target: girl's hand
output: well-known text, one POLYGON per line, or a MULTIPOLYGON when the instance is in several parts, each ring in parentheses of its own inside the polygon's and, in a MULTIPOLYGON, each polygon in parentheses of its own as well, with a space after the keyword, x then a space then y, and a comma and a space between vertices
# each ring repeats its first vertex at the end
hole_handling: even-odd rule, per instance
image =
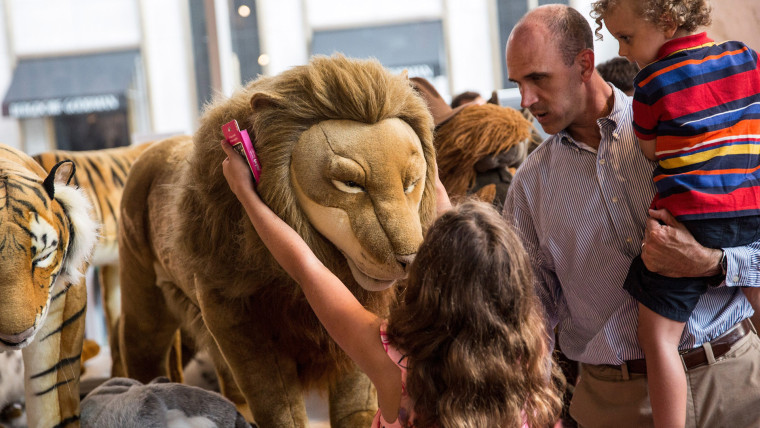
POLYGON ((220 144, 227 157, 222 163, 223 172, 229 186, 233 193, 240 199, 244 195, 252 193, 258 198, 254 185, 252 174, 246 160, 241 156, 223 139, 220 144))

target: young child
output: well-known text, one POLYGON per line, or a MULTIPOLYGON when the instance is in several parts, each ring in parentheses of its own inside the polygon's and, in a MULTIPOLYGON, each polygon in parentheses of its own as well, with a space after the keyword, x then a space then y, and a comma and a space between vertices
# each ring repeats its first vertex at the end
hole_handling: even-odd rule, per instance
MULTIPOLYGON (((696 29, 710 24, 710 8, 706 0, 601 0, 592 3, 592 15, 601 29, 601 20, 619 43, 619 53, 642 68, 635 78, 633 107, 634 129, 645 157, 659 162, 653 174, 657 192, 650 215, 671 225, 676 224, 661 210, 665 209, 686 226, 704 247, 721 249, 722 274, 714 278, 667 278, 648 271, 639 257, 634 259, 624 286, 640 303, 638 337, 646 358, 649 390, 655 426, 684 426, 686 413, 686 381, 683 366, 677 351, 685 323, 707 287, 723 279, 734 283, 738 280, 726 277, 725 249, 759 240, 760 218, 760 161, 760 76, 757 53, 742 43, 733 41, 717 44, 696 29)), ((757 310, 758 288, 743 288, 744 293, 757 310)))
POLYGON ((547 342, 548 338, 534 294, 530 264, 517 236, 490 205, 483 203, 465 203, 443 214, 428 231, 412 265, 406 288, 386 322, 362 307, 341 281, 320 262, 298 234, 265 205, 256 192, 246 163, 223 141, 222 146, 228 157, 223 163, 225 177, 248 214, 258 234, 280 264, 301 287, 313 310, 333 339, 368 376, 376 387, 379 410, 371 427, 520 427, 525 425, 546 427, 556 423, 562 406, 559 391, 562 382, 552 377, 553 367, 547 342))

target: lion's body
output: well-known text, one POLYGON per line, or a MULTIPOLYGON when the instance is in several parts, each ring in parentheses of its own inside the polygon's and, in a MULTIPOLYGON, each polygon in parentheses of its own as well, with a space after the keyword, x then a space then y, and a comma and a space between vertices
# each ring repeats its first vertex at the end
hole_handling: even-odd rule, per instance
POLYGON ((133 166, 123 196, 120 244, 122 291, 121 351, 127 374, 145 382, 166 372, 166 356, 177 328, 182 326, 200 346, 209 349, 219 373, 223 392, 239 404, 245 399, 260 426, 306 426, 301 386, 330 386, 331 419, 334 426, 352 427, 369 424, 376 408, 373 389, 322 328, 296 283, 280 268, 256 234, 241 205, 229 189, 222 173, 221 126, 234 118, 255 137, 255 147, 264 169, 257 189, 266 203, 300 234, 326 266, 334 272, 367 308, 383 316, 393 295, 392 282, 403 277, 435 209, 433 182, 435 168, 431 116, 404 76, 392 76, 376 62, 323 57, 274 77, 261 78, 226 100, 218 101, 207 110, 194 137, 178 137, 154 144, 133 166))
POLYGON ((17 150, 0 144, 0 351, 21 349, 24 361, 26 408, 30 427, 79 426, 79 378, 87 291, 80 282, 82 269, 95 243, 98 226, 91 216, 89 202, 79 190, 65 185, 73 172, 69 163, 55 169, 48 175, 32 158, 17 150))
MULTIPOLYGON (((149 147, 151 142, 138 145, 87 151, 70 151, 58 150, 40 153, 32 157, 48 172, 59 162, 65 159, 73 161, 78 168, 72 183, 83 190, 92 204, 94 216, 101 226, 99 236, 89 265, 98 267, 99 281, 101 288, 103 306, 109 342, 114 353, 118 352, 115 329, 120 310, 120 298, 118 256, 118 219, 123 188, 132 164, 139 155, 149 147)), ((115 373, 121 372, 117 365, 115 373)))

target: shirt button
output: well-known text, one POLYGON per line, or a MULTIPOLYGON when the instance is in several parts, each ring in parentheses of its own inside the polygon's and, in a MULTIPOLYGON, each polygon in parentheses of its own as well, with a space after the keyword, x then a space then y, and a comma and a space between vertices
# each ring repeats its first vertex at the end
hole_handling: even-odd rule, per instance
POLYGON ((632 242, 632 238, 630 237, 628 237, 624 240, 628 243, 631 243, 632 242))
POLYGON ((733 282, 738 282, 740 280, 739 276, 735 276, 731 279, 733 279, 733 282))
POLYGON ((600 159, 599 163, 602 165, 603 165, 605 164, 605 160, 604 159, 600 159))
POLYGON ((619 138, 619 134, 617 133, 613 133, 612 135, 614 139, 618 139, 619 138))
POLYGON ((612 197, 612 201, 613 203, 617 203, 618 202, 618 198, 616 197, 612 197))

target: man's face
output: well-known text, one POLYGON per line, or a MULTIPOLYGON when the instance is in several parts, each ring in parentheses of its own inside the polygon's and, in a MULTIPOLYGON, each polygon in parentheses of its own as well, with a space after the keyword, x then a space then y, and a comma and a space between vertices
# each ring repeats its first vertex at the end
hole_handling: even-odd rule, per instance
POLYGON ((526 27, 511 36, 507 45, 506 60, 509 79, 517 84, 522 97, 521 106, 530 110, 546 133, 554 134, 570 126, 583 109, 581 69, 577 62, 570 66, 566 65, 555 43, 543 27, 526 27))

